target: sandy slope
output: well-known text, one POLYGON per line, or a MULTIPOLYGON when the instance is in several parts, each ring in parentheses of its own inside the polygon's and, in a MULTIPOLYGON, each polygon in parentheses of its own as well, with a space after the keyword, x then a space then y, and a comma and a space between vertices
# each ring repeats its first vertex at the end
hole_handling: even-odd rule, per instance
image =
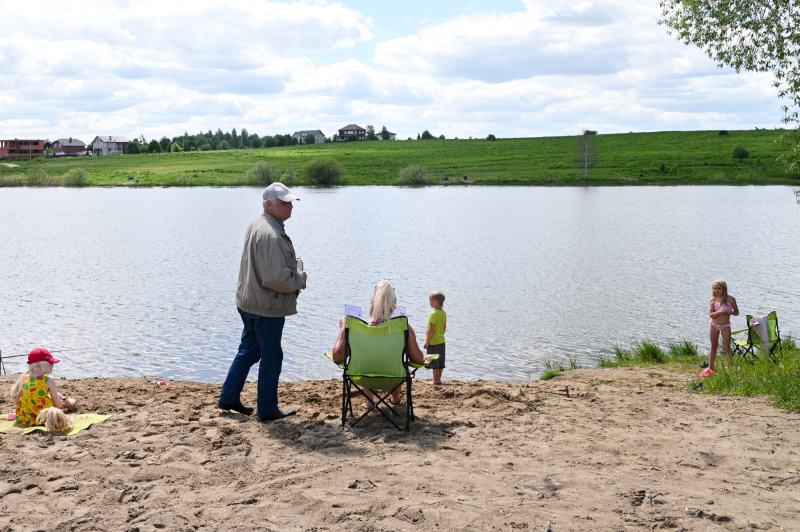
MULTIPOLYGON (((416 420, 410 433, 401 433, 377 416, 370 416, 354 429, 340 427, 340 381, 281 383, 282 406, 299 409, 298 416, 267 424, 215 408, 220 386, 176 381, 163 386, 138 379, 59 381, 60 389, 81 399, 80 412, 113 413, 112 419, 70 438, 38 432, 0 434, 0 531, 303 530, 538 530, 800 530, 800 416, 775 409, 763 398, 738 398, 689 394, 683 384, 692 377, 659 369, 583 369, 543 383, 452 382, 437 388, 423 381, 415 385, 416 420), (108 407, 120 398, 127 398, 123 407, 108 407)), ((9 411, 8 382, 2 388, 2 411, 9 411)), ((244 402, 254 403, 255 385, 246 385, 244 402)))

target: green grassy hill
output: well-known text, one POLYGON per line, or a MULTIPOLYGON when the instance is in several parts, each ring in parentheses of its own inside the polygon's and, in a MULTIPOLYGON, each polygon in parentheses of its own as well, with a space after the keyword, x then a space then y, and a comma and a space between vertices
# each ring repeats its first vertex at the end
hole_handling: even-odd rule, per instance
MULTIPOLYGON (((304 164, 317 157, 334 157, 347 172, 338 185, 391 185, 396 183, 399 170, 413 164, 425 166, 431 183, 457 185, 466 182, 482 185, 584 185, 583 169, 574 164, 576 136, 486 140, 372 141, 239 150, 10 161, 21 165, 14 170, 0 166, 0 186, 24 185, 26 177, 41 168, 46 175, 45 183, 59 185, 67 171, 78 166, 87 171, 90 184, 102 186, 166 186, 181 185, 240 186, 249 184, 245 173, 258 161, 263 160, 284 171, 291 169, 299 175, 304 164), (127 180, 129 174, 140 180, 138 185, 127 180), (445 174, 450 176, 448 183, 442 180, 445 174)), ((784 166, 776 160, 781 151, 780 138, 785 132, 781 130, 730 131, 725 136, 716 131, 638 133, 595 135, 598 163, 590 171, 588 185, 670 184, 797 184, 798 178, 786 174, 784 166), (741 161, 732 157, 736 145, 743 145, 751 156, 741 161)), ((295 184, 312 184, 299 179, 295 184)))

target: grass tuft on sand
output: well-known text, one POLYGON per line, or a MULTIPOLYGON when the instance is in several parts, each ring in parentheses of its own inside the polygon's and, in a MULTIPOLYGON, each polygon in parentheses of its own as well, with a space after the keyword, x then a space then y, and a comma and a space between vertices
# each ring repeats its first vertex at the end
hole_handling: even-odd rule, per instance
MULTIPOLYGON (((727 368, 724 364, 724 357, 716 358, 723 364, 715 364, 716 373, 702 380, 702 393, 723 393, 748 396, 757 395, 768 395, 773 397, 773 406, 795 412, 800 412, 800 350, 792 338, 782 340, 782 352, 774 352, 775 360, 765 356, 743 360, 739 357, 734 357, 734 363, 727 368)), ((694 383, 698 384, 700 379, 694 383)))
MULTIPOLYGON (((776 350, 774 360, 765 356, 744 359, 734 354, 733 364, 727 367, 723 353, 718 354, 714 375, 703 378, 698 377, 689 384, 690 390, 701 393, 741 395, 745 396, 768 395, 772 397, 774 406, 790 411, 800 412, 800 350, 793 338, 785 338, 782 342, 782 353, 776 350)), ((599 367, 640 367, 663 366, 673 370, 695 370, 699 373, 700 363, 706 358, 700 354, 697 346, 687 341, 670 345, 667 350, 648 340, 643 340, 636 343, 629 349, 616 347, 614 359, 601 359, 599 367)))

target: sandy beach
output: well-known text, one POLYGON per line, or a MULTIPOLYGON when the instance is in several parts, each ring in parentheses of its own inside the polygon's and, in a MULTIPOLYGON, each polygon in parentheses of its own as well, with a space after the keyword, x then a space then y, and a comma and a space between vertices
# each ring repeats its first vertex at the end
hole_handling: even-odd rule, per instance
MULTIPOLYGON (((657 368, 573 370, 551 381, 526 383, 452 382, 436 387, 423 380, 414 385, 416 419, 408 433, 397 431, 378 415, 371 415, 354 428, 340 427, 341 381, 280 383, 281 407, 297 409, 299 415, 269 424, 215 407, 221 385, 170 381, 166 386, 143 379, 58 380, 60 392, 79 398, 78 413, 112 414, 112 418, 70 437, 36 431, 27 435, 15 430, 0 434, 2 459, 0 482, 0 531, 87 531, 418 530, 457 531, 516 530, 542 531, 631 530, 800 530, 800 415, 772 408, 767 399, 691 394, 685 385, 693 376, 657 368)), ((12 410, 8 392, 16 377, 3 376, 2 410, 12 410)), ((255 404, 255 384, 246 384, 243 402, 255 404)))

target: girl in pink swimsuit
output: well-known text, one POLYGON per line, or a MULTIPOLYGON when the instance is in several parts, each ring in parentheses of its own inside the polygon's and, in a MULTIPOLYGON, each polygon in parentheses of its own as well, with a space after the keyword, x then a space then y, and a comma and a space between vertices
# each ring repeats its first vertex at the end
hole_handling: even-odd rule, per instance
POLYGON ((710 306, 709 315, 711 319, 710 324, 710 332, 711 348, 708 368, 699 375, 704 377, 714 373, 713 369, 718 347, 720 333, 723 336, 724 348, 727 364, 731 366, 732 360, 730 346, 731 338, 730 315, 740 315, 735 298, 729 295, 728 296, 727 285, 724 280, 718 279, 712 285, 712 293, 710 299, 710 306))

